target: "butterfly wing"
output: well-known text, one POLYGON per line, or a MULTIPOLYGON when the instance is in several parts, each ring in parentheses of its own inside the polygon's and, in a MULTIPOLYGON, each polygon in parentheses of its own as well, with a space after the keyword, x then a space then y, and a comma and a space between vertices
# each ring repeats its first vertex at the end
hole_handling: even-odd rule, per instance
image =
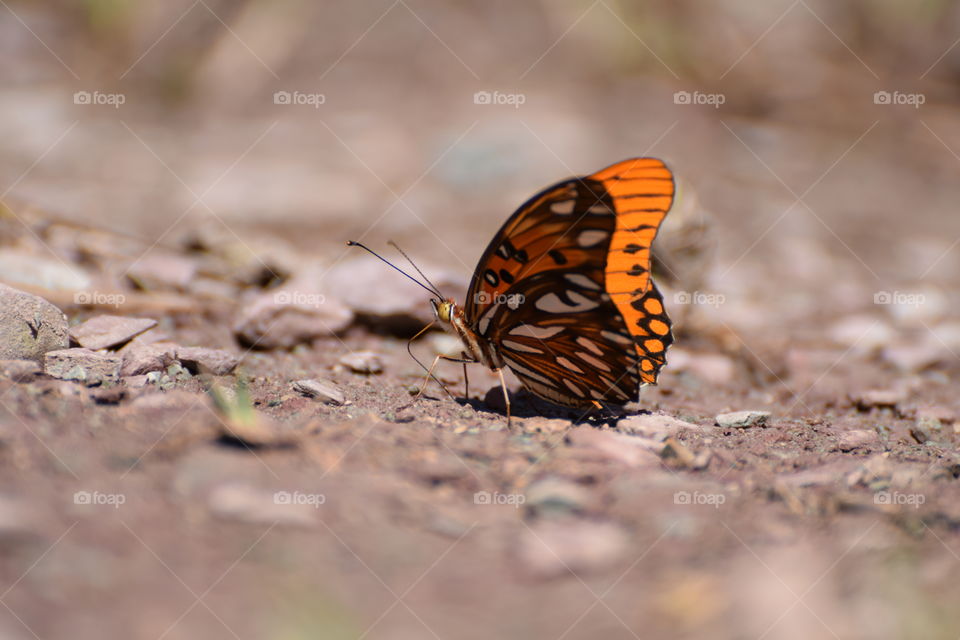
POLYGON ((672 202, 674 187, 673 176, 661 161, 649 157, 623 161, 589 176, 563 181, 534 196, 511 216, 491 242, 476 268, 465 306, 465 318, 469 326, 494 349, 531 392, 558 403, 573 406, 588 406, 594 400, 622 403, 634 398, 640 383, 654 383, 665 361, 665 351, 673 340, 661 297, 650 279, 650 246, 672 202))

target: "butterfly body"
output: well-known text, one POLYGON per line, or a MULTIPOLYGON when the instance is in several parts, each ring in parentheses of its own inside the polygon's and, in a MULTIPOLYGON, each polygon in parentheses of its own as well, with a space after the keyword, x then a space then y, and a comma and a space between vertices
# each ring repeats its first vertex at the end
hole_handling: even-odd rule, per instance
POLYGON ((490 342, 483 340, 467 323, 463 309, 453 299, 446 299, 439 302, 434 301, 434 309, 436 317, 447 330, 460 339, 467 357, 475 362, 481 363, 495 371, 501 369, 505 364, 490 342))
POLYGON ((674 188, 673 175, 659 159, 634 157, 587 176, 563 181, 533 196, 510 217, 488 246, 476 269, 463 308, 450 299, 432 301, 438 320, 462 340, 466 358, 502 373, 503 367, 509 367, 531 393, 558 404, 581 408, 634 401, 640 386, 655 383, 673 336, 661 296, 650 277, 652 241, 673 200, 674 188))

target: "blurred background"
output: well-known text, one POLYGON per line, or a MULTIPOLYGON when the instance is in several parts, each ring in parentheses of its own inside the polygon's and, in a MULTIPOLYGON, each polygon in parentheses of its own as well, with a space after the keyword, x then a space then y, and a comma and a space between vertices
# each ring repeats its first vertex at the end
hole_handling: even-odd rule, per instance
MULTIPOLYGON (((957 410, 951 379, 960 361, 960 215, 960 3, 946 0, 661 0, 447 1, 165 0, 0 0, 0 281, 38 292, 74 313, 77 291, 159 290, 223 301, 304 273, 322 290, 373 298, 396 282, 386 269, 350 270, 346 239, 383 249, 392 238, 432 273, 444 270, 448 282, 465 282, 490 239, 512 210, 540 188, 632 156, 657 155, 675 171, 682 188, 658 242, 659 269, 680 338, 652 403, 702 422, 724 408, 772 407, 814 431, 858 384, 905 387, 957 410), (170 256, 229 247, 217 280, 170 256)), ((82 524, 46 562, 38 561, 71 520, 58 512, 42 545, 0 561, 29 627, 98 638, 104 618, 121 637, 238 637, 232 628, 256 630, 252 637, 425 637, 425 628, 394 601, 466 535, 436 512, 456 502, 446 476, 397 485, 389 474, 420 469, 418 457, 330 477, 325 493, 357 496, 310 533, 274 533, 247 559, 262 534, 207 518, 200 490, 220 466, 263 477, 259 461, 207 450, 216 465, 196 453, 128 480, 156 501, 120 513, 132 526, 82 524), (60 627, 46 611, 67 602, 80 603, 60 627), (211 599, 230 625, 194 602, 210 584, 211 599)), ((664 509, 651 507, 645 476, 610 477, 608 464, 577 487, 601 479, 609 517, 631 530, 631 552, 668 539, 615 593, 618 615, 568 609, 616 587, 625 565, 589 584, 558 579, 540 591, 522 579, 499 580, 527 550, 503 533, 526 535, 514 511, 491 517, 412 597, 447 637, 635 637, 634 628, 669 637, 957 637, 953 557, 928 536, 923 554, 903 549, 900 529, 858 549, 851 570, 824 577, 865 535, 857 526, 793 528, 812 512, 831 517, 841 509, 825 499, 812 508, 783 491, 790 513, 769 517, 768 487, 750 475, 728 495, 763 496, 734 514, 664 517, 674 485, 660 484, 664 509), (775 575, 728 525, 752 528, 775 575), (780 574, 802 593, 812 583, 817 614, 806 615, 780 574), (873 551, 894 549, 878 563, 873 551)), ((230 306, 201 328, 189 325, 195 298, 129 301, 125 313, 181 313, 160 326, 185 343, 235 347, 230 306)), ((307 486, 351 448, 335 434, 303 458, 283 458, 282 470, 307 486)), ((76 468, 113 480, 112 445, 102 434, 78 444, 76 468)), ((588 520, 557 539, 568 551, 626 542, 588 520)), ((43 481, 25 488, 62 501, 72 481, 42 464, 43 481)), ((749 472, 770 483, 769 440, 756 449, 749 472)), ((407 355, 396 341, 387 343, 391 376, 407 355)), ((955 545, 958 516, 940 521, 940 535, 955 545)), ((409 427, 411 452, 437 443, 409 427)), ((279 348, 271 365, 290 371, 291 356, 279 348)), ((316 358, 348 347, 330 338, 316 358)), ((32 637, 7 617, 11 638, 32 637)), ((796 469, 821 461, 819 444, 796 469)), ((742 459, 734 450, 716 484, 742 459)), ((74 448, 66 438, 53 446, 66 457, 74 448)), ((358 331, 345 339, 354 347, 370 337, 358 331)))
POLYGON ((960 127, 957 118, 960 7, 955 2, 878 0, 777 2, 697 1, 511 3, 179 1, 96 0, 41 2, 6 1, 0 12, 3 88, 0 119, 3 202, 32 206, 77 223, 96 225, 164 245, 203 225, 245 238, 279 237, 305 251, 336 261, 345 238, 362 239, 380 247, 390 237, 412 251, 467 275, 495 230, 516 206, 538 189, 573 174, 583 175, 628 156, 647 154, 663 157, 683 181, 691 214, 712 223, 704 244, 720 249, 709 289, 748 298, 778 295, 772 314, 804 315, 871 307, 874 291, 923 291, 943 310, 945 290, 927 291, 958 272, 960 221, 955 214, 960 127))

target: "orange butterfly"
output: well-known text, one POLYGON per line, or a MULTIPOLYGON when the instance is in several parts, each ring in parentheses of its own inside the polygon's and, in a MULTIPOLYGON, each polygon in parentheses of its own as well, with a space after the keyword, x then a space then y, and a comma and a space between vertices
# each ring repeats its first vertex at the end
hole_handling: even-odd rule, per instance
POLYGON ((463 341, 463 360, 437 356, 453 361, 482 363, 500 374, 509 421, 510 405, 502 370, 508 366, 530 392, 556 404, 579 408, 600 407, 603 402, 621 404, 636 399, 640 385, 655 383, 673 339, 662 298, 651 278, 651 245, 672 203, 675 190, 673 175, 659 158, 629 158, 586 177, 568 179, 542 191, 519 208, 494 237, 477 265, 463 306, 422 284, 437 297, 431 300, 437 319, 463 341))

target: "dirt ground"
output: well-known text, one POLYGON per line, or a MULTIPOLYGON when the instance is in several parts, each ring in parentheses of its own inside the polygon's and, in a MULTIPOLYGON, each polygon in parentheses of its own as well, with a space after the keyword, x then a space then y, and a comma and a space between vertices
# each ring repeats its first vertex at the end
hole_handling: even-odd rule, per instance
MULTIPOLYGON (((0 282, 47 299, 64 311, 72 328, 101 315, 156 319, 157 326, 104 352, 125 357, 151 344, 222 349, 240 362, 226 374, 178 357, 114 381, 92 384, 0 368, 0 638, 270 638, 467 638, 954 639, 960 637, 960 396, 960 278, 958 49, 953 48, 960 7, 945 1, 908 14, 895 2, 718 3, 415 3, 172 3, 0 3, 5 82, 0 121, 0 282), (508 431, 496 376, 474 364, 466 396, 461 366, 443 363, 437 373, 454 397, 432 384, 416 399, 424 373, 407 352, 407 341, 431 316, 424 292, 344 242, 358 239, 393 256, 386 240, 395 239, 442 288, 461 301, 476 259, 513 207, 552 182, 638 154, 665 158, 682 187, 657 245, 657 272, 677 338, 660 379, 621 414, 584 414, 536 400, 510 378, 515 420, 508 431), (770 414, 749 426, 719 426, 718 416, 739 410, 770 414), (327 396, 312 397, 296 382, 323 382, 327 396)), ((411 347, 423 362, 454 347, 443 333, 431 331, 411 347)))

